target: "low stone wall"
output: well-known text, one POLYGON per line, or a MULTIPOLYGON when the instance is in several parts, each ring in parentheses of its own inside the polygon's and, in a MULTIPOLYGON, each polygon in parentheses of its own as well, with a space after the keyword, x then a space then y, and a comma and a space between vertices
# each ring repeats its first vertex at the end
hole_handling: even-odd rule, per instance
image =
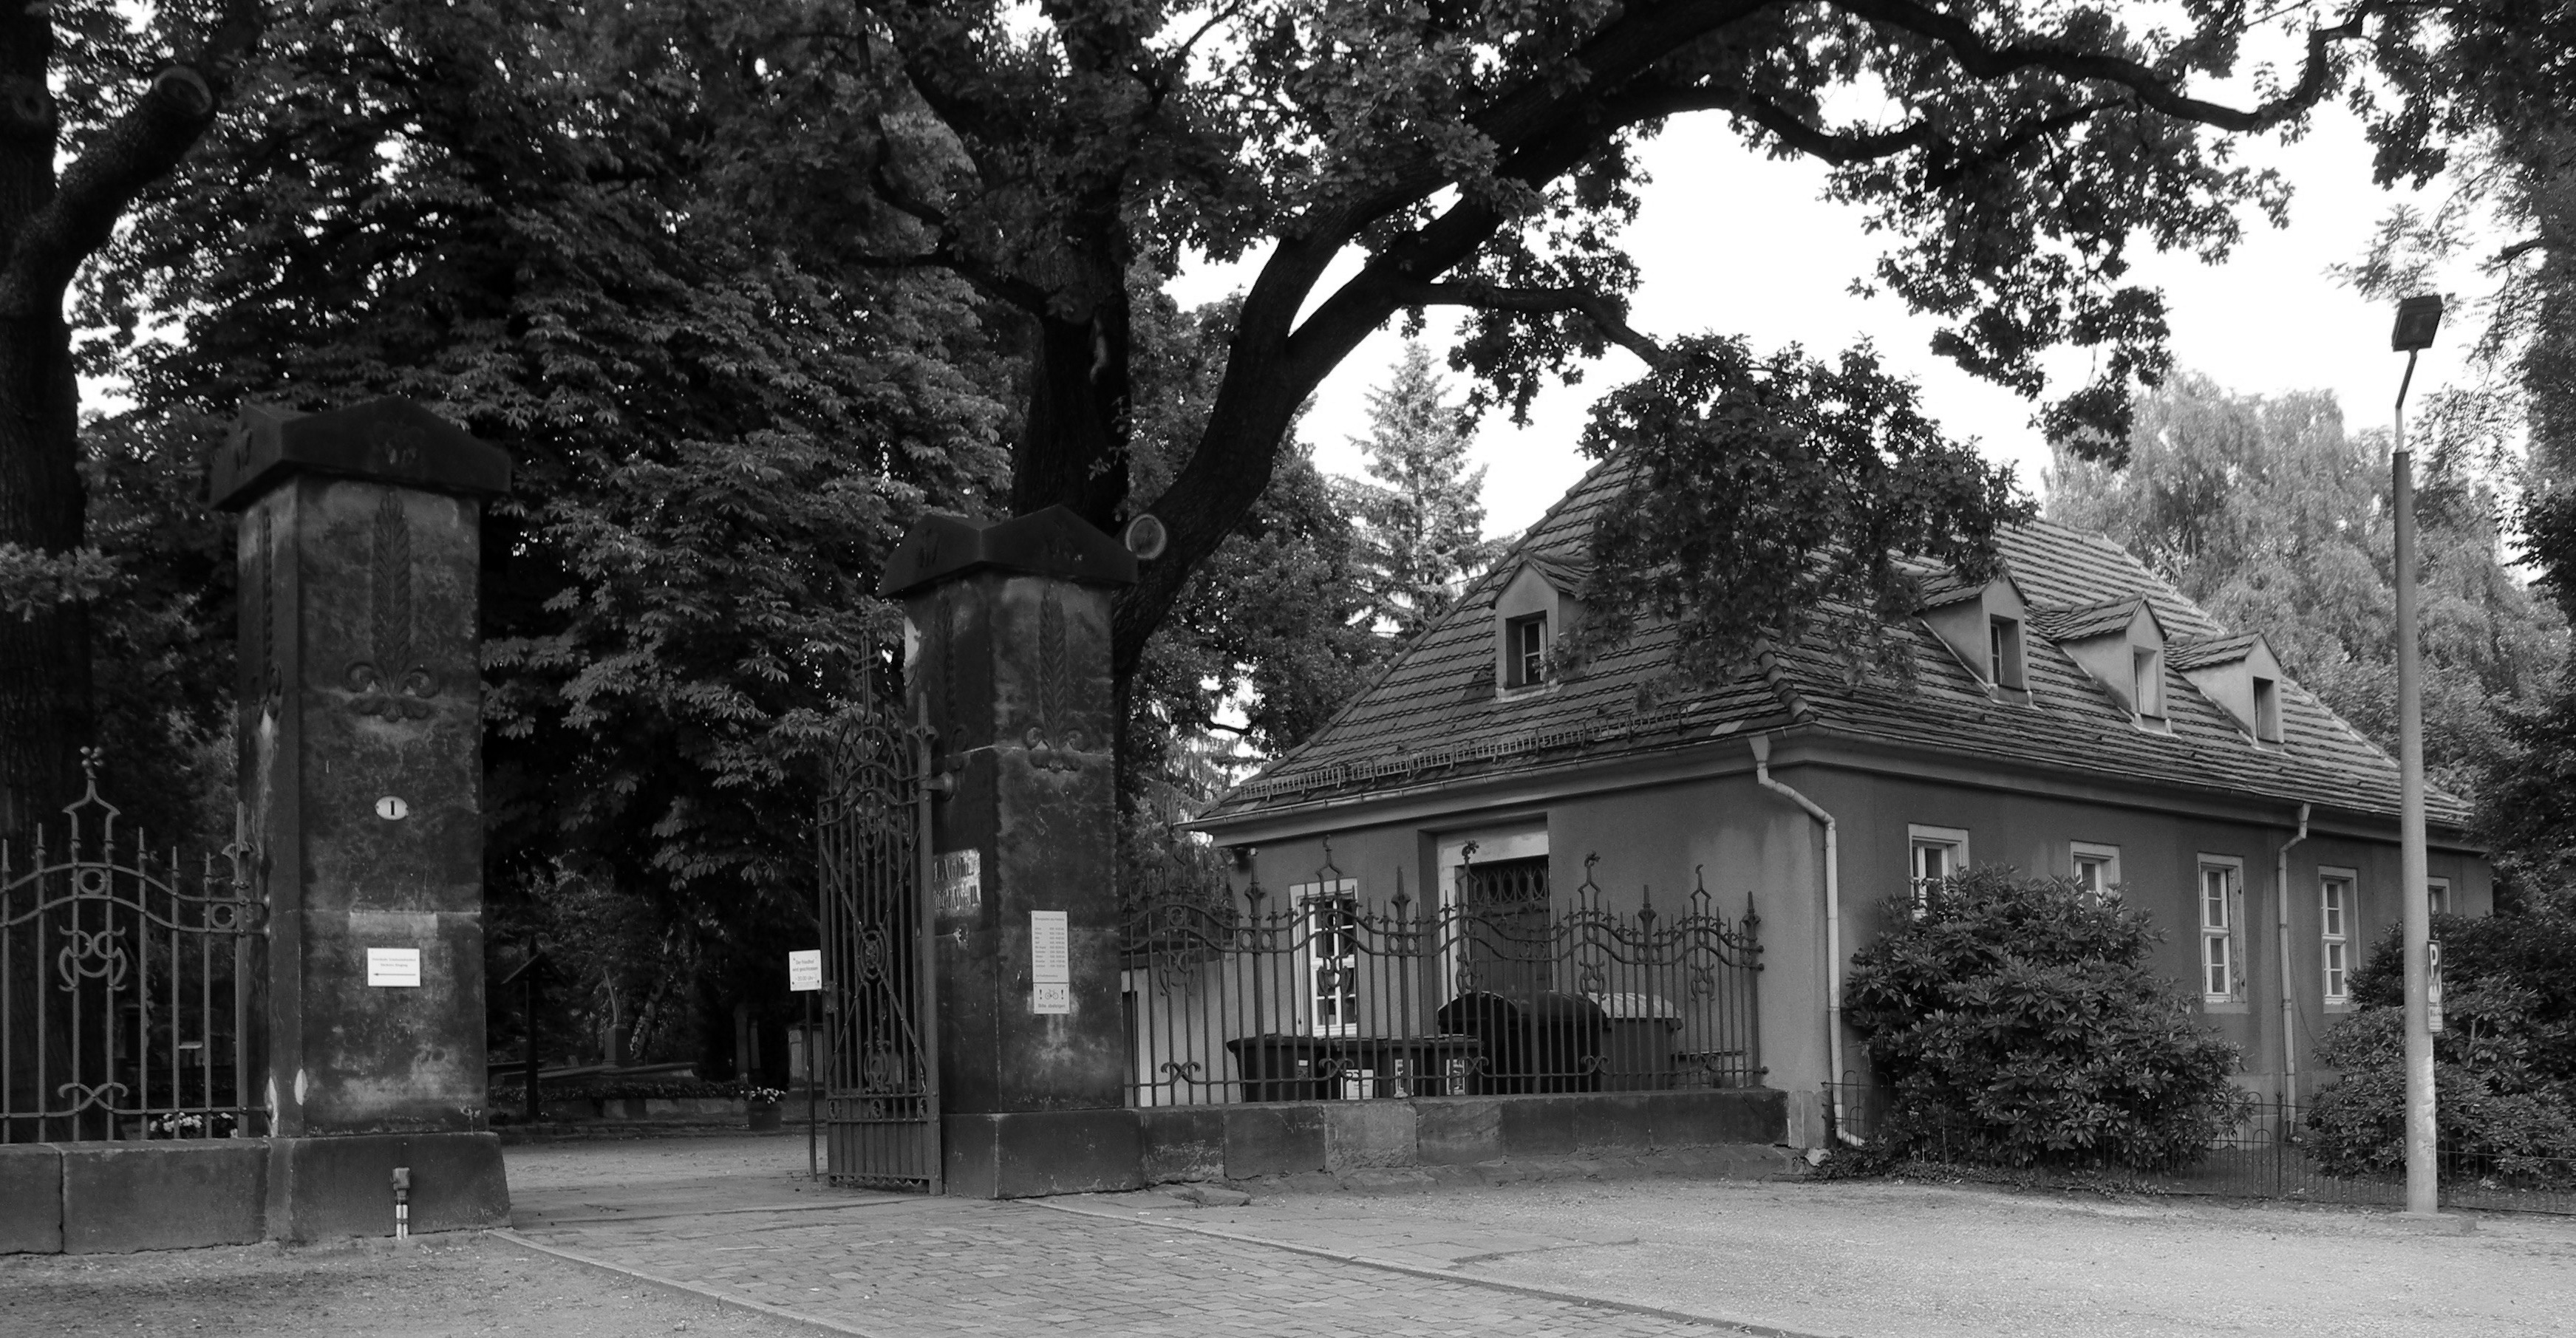
POLYGON ((1771 1147, 1787 1139, 1785 1093, 1755 1087, 1644 1092, 1232 1104, 992 1115, 950 1115, 942 1122, 950 1193, 1001 1198, 1134 1189, 1155 1183, 1254 1179, 1320 1173, 1580 1158, 1626 1158, 1679 1150, 1771 1147), (1043 1147, 1044 1157, 1013 1151, 1043 1147))
POLYGON ((499 1141, 488 1133, 0 1145, 0 1253, 108 1253, 282 1240, 303 1241, 393 1234, 392 1170, 411 1168, 410 1230, 420 1233, 507 1225, 509 1202, 499 1141))

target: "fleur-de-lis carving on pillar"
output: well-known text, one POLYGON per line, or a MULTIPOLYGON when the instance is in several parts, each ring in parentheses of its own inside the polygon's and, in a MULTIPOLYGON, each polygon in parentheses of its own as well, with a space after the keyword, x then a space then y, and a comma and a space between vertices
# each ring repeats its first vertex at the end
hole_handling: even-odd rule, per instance
POLYGON ((352 661, 345 671, 345 683, 355 695, 349 706, 354 713, 391 720, 426 718, 432 711, 427 699, 437 696, 439 685, 432 672, 415 658, 414 611, 414 580, 409 525, 400 496, 389 488, 380 500, 374 517, 370 571, 371 605, 369 658, 352 661))

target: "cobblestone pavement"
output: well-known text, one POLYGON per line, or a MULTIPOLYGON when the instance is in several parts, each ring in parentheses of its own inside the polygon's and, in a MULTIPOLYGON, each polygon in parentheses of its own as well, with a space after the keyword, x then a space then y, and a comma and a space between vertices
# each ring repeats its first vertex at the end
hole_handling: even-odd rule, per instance
POLYGON ((882 1338, 973 1334, 1294 1335, 1602 1335, 1608 1338, 1710 1334, 1707 1325, 1381 1270, 1256 1243, 1059 1211, 1035 1204, 913 1199, 806 1211, 751 1212, 565 1225, 525 1232, 529 1239, 669 1280, 827 1320, 882 1338))
MULTIPOLYGON (((1048 1205, 844 1192, 803 1180, 803 1148, 744 1140, 693 1140, 695 1147, 566 1145, 511 1150, 515 1230, 535 1243, 667 1281, 817 1319, 879 1338, 973 1334, 1300 1335, 1598 1335, 1602 1338, 1707 1338, 1707 1323, 1377 1268, 1250 1239, 1226 1239, 1166 1224, 1123 1220, 1119 1207, 1072 1212, 1048 1205), (726 1176, 701 1175, 707 1165, 723 1166, 726 1176)), ((1431 1269, 1474 1255, 1577 1246, 1587 1238, 1531 1230, 1463 1226, 1389 1230, 1376 1243, 1389 1261, 1431 1269)))

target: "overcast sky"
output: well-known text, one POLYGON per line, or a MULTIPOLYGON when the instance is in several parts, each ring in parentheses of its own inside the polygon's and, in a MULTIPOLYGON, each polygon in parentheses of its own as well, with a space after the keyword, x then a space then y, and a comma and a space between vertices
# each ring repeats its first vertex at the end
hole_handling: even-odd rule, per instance
MULTIPOLYGON (((1862 212, 1820 200, 1825 173, 1818 164, 1771 161, 1744 147, 1719 116, 1682 118, 1641 152, 1652 181, 1628 240, 1643 277, 1631 321, 1657 339, 1707 330, 1748 336, 1758 352, 1794 341, 1821 355, 1870 338, 1891 368, 1920 382, 1927 409, 1957 436, 1975 438, 1988 458, 2013 465, 2025 490, 2038 493, 2048 448, 2029 424, 2035 405, 1966 375, 1927 351, 1934 322, 1912 316, 1893 298, 1858 299, 1846 291, 1883 249, 1862 231, 1862 212)), ((2177 361, 2240 393, 2333 390, 2353 431, 2387 427, 2403 358, 2387 349, 2391 310, 2359 298, 2327 274, 2329 265, 2358 259, 2377 221, 2401 198, 2371 185, 2368 149, 2357 120, 2339 109, 2319 113, 2314 131, 2299 144, 2248 143, 2245 161, 2279 169, 2295 186, 2288 228, 2274 231, 2249 209, 2248 237, 2224 266, 2205 267, 2188 255, 2139 256, 2138 277, 2167 293, 2177 361)), ((1525 430, 1498 416, 1481 426, 1473 457, 1486 465, 1487 534, 1508 534, 1528 525, 1583 472, 1574 444, 1593 398, 1643 371, 1634 356, 1618 350, 1589 370, 1583 385, 1542 395, 1525 430)), ((1400 345, 1391 329, 1362 346, 1322 387, 1302 429, 1327 471, 1358 475, 1361 456, 1348 440, 1365 429, 1367 388, 1386 379, 1400 345)), ((1173 293, 1186 304, 1210 300, 1249 281, 1249 266, 1203 267, 1184 275, 1173 293)), ((2459 337, 2426 355, 2414 392, 2418 397, 2458 373, 2459 337)), ((2053 364, 2052 394, 2081 383, 2089 366, 2083 354, 2061 354, 2053 364)), ((1431 338, 1444 351, 1448 325, 1435 310, 1431 338)))

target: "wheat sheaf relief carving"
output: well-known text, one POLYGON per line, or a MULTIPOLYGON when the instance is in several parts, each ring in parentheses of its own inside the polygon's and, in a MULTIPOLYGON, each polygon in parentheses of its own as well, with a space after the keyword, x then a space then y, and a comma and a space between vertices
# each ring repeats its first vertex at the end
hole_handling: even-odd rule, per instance
POLYGON ((348 706, 356 714, 393 719, 426 719, 432 709, 427 699, 437 696, 439 685, 433 673, 415 657, 414 582, 409 522, 399 495, 387 490, 376 508, 370 539, 370 658, 351 661, 344 673, 345 683, 355 695, 348 706))

